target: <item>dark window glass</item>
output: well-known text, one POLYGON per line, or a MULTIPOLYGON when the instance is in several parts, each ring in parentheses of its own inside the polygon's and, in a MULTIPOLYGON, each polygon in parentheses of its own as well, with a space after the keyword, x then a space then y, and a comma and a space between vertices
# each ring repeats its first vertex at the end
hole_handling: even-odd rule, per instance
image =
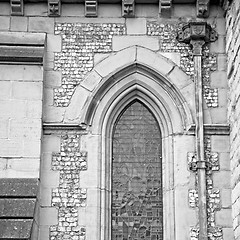
POLYGON ((112 205, 111 214, 112 240, 158 240, 163 239, 163 217, 162 194, 162 173, 161 150, 161 134, 156 120, 150 111, 140 101, 135 101, 128 106, 120 115, 114 127, 113 136, 112 184, 112 205))

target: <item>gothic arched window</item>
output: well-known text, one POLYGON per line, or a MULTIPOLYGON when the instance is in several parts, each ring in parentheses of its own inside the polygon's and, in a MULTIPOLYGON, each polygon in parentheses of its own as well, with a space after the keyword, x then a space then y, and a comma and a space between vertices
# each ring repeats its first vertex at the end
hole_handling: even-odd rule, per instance
POLYGON ((119 116, 115 123, 113 131, 112 158, 112 186, 111 229, 112 240, 159 240, 163 239, 163 221, 162 186, 162 152, 161 135, 158 123, 153 115, 144 104, 137 100, 130 103, 119 116))

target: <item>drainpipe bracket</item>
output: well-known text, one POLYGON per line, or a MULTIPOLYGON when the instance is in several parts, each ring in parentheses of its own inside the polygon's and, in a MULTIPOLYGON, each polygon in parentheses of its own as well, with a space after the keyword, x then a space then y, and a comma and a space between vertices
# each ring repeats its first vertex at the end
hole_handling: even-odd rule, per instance
POLYGON ((195 172, 199 169, 205 169, 207 171, 211 171, 212 168, 212 164, 210 162, 204 161, 195 161, 197 162, 193 162, 189 163, 189 170, 195 172))

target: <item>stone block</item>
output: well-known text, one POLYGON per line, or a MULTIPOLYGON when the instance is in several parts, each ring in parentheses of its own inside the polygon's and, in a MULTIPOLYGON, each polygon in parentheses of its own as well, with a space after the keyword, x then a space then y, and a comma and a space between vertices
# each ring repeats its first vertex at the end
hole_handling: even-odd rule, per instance
MULTIPOLYGON (((174 139, 174 147, 175 151, 174 154, 176 159, 178 159, 174 165, 174 179, 175 187, 180 186, 189 185, 190 177, 191 172, 188 169, 187 160, 187 156, 188 152, 194 152, 195 147, 194 146, 194 137, 190 136, 175 136, 174 139)), ((166 179, 171 178, 171 177, 167 172, 166 179)))
POLYGON ((219 172, 215 172, 213 175, 213 184, 215 188, 226 189, 230 189, 231 187, 231 172, 229 171, 223 171, 219 172))
POLYGON ((65 122, 79 121, 80 114, 83 109, 84 105, 85 105, 88 98, 90 94, 90 92, 86 89, 81 86, 78 86, 76 89, 74 94, 72 98, 69 106, 64 117, 64 122, 65 122))
POLYGON ((43 121, 47 123, 48 122, 62 122, 64 117, 65 112, 65 108, 56 107, 52 106, 44 106, 43 109, 43 121))
POLYGON ((42 151, 45 153, 60 152, 60 146, 61 140, 60 136, 54 135, 45 135, 43 136, 42 147, 42 151))
POLYGON ((0 147, 1 145, 0 152, 0 156, 3 157, 19 157, 23 155, 23 142, 18 140, 0 139, 0 147))
POLYGON ((230 160, 229 153, 227 152, 222 152, 224 153, 219 153, 219 157, 220 169, 223 170, 228 170, 229 172, 230 168, 230 160))
POLYGON ((26 117, 26 105, 25 101, 15 100, 3 101, 5 100, 0 100, 0 113, 1 111, 0 119, 13 118, 22 118, 26 117))
POLYGON ((8 158, 0 158, 0 172, 4 171, 8 168, 7 167, 8 158))
POLYGON ((58 223, 58 209, 53 207, 40 207, 40 225, 43 226, 57 225, 58 223))
POLYGON ((7 81, 0 81, 0 90, 1 88, 0 95, 0 99, 5 100, 10 98, 11 94, 11 82, 7 81))
POLYGON ((231 189, 222 189, 221 192, 221 200, 222 208, 231 208, 232 204, 231 193, 231 189))
POLYGON ((97 88, 98 83, 102 80, 101 76, 95 71, 91 71, 91 73, 81 82, 81 86, 82 86, 88 90, 91 91, 93 91, 96 86, 97 88))
POLYGON ((49 207, 51 206, 52 192, 52 188, 50 187, 45 187, 41 185, 43 184, 40 184, 40 194, 39 201, 41 206, 43 207, 47 206, 49 207))
POLYGON ((225 106, 226 107, 222 107, 214 108, 210 109, 210 112, 213 125, 214 124, 223 124, 221 123, 226 124, 227 122, 227 107, 225 106))
POLYGON ((42 83, 34 82, 13 82, 12 85, 12 95, 13 99, 28 100, 42 100, 42 83))
POLYGON ((41 155, 41 169, 43 169, 39 171, 45 170, 46 171, 48 170, 49 172, 52 168, 52 151, 51 153, 49 152, 43 152, 41 155))
MULTIPOLYGON (((43 46, 45 42, 46 34, 44 33, 39 33, 21 32, 1 32, 0 38, 0 42, 3 44, 3 43, 7 45, 9 44, 24 45, 38 45, 43 46)), ((17 67, 16 64, 15 66, 11 66, 13 67, 17 67)), ((30 67, 32 66, 27 65, 30 67)), ((18 67, 20 67, 19 65, 18 67)))
POLYGON ((225 54, 218 54, 217 59, 217 70, 220 71, 226 71, 227 67, 227 58, 225 54))
POLYGON ((138 17, 144 17, 157 18, 159 14, 159 10, 158 6, 157 6, 154 4, 136 4, 135 7, 135 16, 138 17))
POLYGON ((108 53, 95 53, 94 56, 94 67, 97 63, 101 62, 101 61, 111 55, 108 53))
POLYGON ((61 81, 62 75, 60 71, 44 71, 44 86, 49 87, 60 87, 61 85, 61 81))
POLYGON ((16 179, 18 178, 10 178, 8 179, 0 179, 0 190, 1 188, 0 195, 2 197, 10 197, 8 196, 14 197, 18 196, 19 197, 36 197, 38 188, 38 179, 34 178, 16 179))
POLYGON ((226 22, 225 18, 221 17, 217 17, 219 18, 215 18, 216 23, 217 21, 216 25, 217 23, 216 27, 216 30, 219 35, 225 35, 226 33, 226 22))
POLYGON ((221 109, 221 107, 226 107, 228 104, 228 90, 226 89, 218 89, 218 105, 221 109))
POLYGON ((112 45, 113 51, 118 51, 131 46, 136 46, 134 45, 140 46, 153 50, 159 50, 159 41, 157 37, 139 36, 113 36, 112 45))
POLYGON ((48 34, 47 35, 47 51, 57 52, 61 52, 62 44, 62 39, 60 35, 48 34))
POLYGON ((25 16, 47 16, 48 10, 48 8, 47 3, 39 3, 36 2, 32 3, 28 3, 24 5, 24 12, 25 16))
POLYGON ((158 53, 174 62, 174 63, 180 67, 180 62, 181 58, 180 53, 168 52, 158 52, 158 53))
POLYGON ((212 144, 211 149, 212 147, 212 152, 220 152, 218 153, 225 152, 229 152, 229 136, 219 136, 215 135, 217 136, 212 136, 211 139, 212 144))
POLYGON ((43 104, 47 106, 53 106, 54 104, 54 90, 51 88, 44 88, 43 95, 43 104))
POLYGON ((234 240, 234 234, 232 226, 231 228, 223 228, 223 239, 232 240, 234 240))
POLYGON ((32 225, 32 220, 26 219, 0 219, 0 238, 5 239, 29 239, 32 225))
POLYGON ((101 18, 110 18, 112 17, 117 18, 119 18, 117 17, 122 18, 121 6, 117 4, 99 4, 98 7, 98 17, 101 18))
POLYGON ((25 218, 29 217, 33 217, 34 213, 34 209, 36 201, 36 199, 19 199, 3 198, 5 199, 0 199, 0 214, 2 218, 14 217, 17 218, 25 217, 25 218))
POLYGON ((40 160, 36 158, 35 159, 25 158, 9 158, 8 160, 7 158, 7 163, 4 169, 2 170, 0 170, 1 177, 6 178, 39 178, 39 170, 40 160))
MULTIPOLYGON (((49 227, 50 226, 39 226, 39 235, 38 239, 40 240, 44 240, 49 239, 50 232, 49 227)), ((67 5, 66 3, 65 5, 67 5)))
POLYGON ((225 54, 226 40, 224 35, 219 35, 217 41, 214 42, 210 44, 210 52, 215 53, 225 54))
POLYGON ((196 17, 196 7, 194 5, 188 4, 185 5, 181 4, 173 4, 172 9, 172 15, 170 16, 178 18, 182 17, 186 18, 187 17, 196 17))
POLYGON ((1 80, 5 81, 9 80, 14 81, 29 81, 33 82, 38 81, 43 81, 43 73, 42 68, 41 66, 21 65, 0 65, 0 82, 1 80))
POLYGON ((223 227, 232 227, 232 220, 231 209, 221 209, 221 210, 216 212, 215 215, 216 213, 216 224, 223 227))
POLYGON ((10 17, 8 16, 0 16, 0 30, 7 31, 10 29, 10 17))
POLYGON ((210 73, 210 77, 211 87, 214 88, 227 88, 228 86, 227 76, 226 71, 215 71, 210 73))
MULTIPOLYGON (((89 18, 83 17, 70 17, 72 18, 66 17, 55 18, 55 23, 85 23, 89 23, 89 18)), ((121 24, 125 24, 125 18, 110 17, 108 18, 91 18, 91 23, 99 23, 99 24, 103 23, 105 24, 110 23, 121 24)))
POLYGON ((54 52, 52 52, 46 51, 44 55, 43 62, 43 64, 44 70, 48 71, 49 70, 53 70, 54 66, 54 52))
POLYGON ((19 32, 17 31, 26 32, 27 30, 28 25, 28 21, 27 17, 19 16, 12 16, 10 20, 10 30, 12 31, 19 32))
POLYGON ((49 188, 57 188, 59 185, 59 171, 54 171, 42 170, 40 174, 41 184, 42 187, 49 188))
POLYGON ((163 75, 166 75, 173 69, 174 65, 173 63, 166 58, 146 48, 141 47, 137 47, 136 61, 144 65, 150 67, 148 68, 153 69, 163 75))
POLYGON ((83 17, 85 16, 84 9, 84 4, 79 3, 76 8, 76 4, 73 4, 69 3, 67 4, 63 4, 62 7, 61 16, 64 17, 83 17))
POLYGON ((193 83, 192 82, 192 81, 188 75, 183 72, 180 68, 176 67, 175 66, 168 76, 170 80, 171 83, 176 86, 177 89, 180 90, 185 87, 193 83))
POLYGON ((127 34, 132 35, 141 35, 139 34, 143 35, 147 33, 147 23, 145 18, 127 18, 126 20, 126 24, 127 34))
POLYGON ((33 32, 39 32, 52 33, 53 35, 54 31, 54 18, 38 17, 29 17, 29 20, 28 31, 33 32))
POLYGON ((9 136, 11 139, 18 138, 24 138, 36 140, 40 140, 41 138, 41 134, 42 124, 41 119, 10 119, 10 128, 9 136))
POLYGON ((95 68, 95 71, 103 77, 105 77, 116 72, 121 69, 132 64, 136 61, 136 47, 131 47, 118 52, 113 54, 109 57, 103 61, 98 64, 95 68))
POLYGON ((188 188, 186 187, 182 187, 175 189, 175 218, 178 223, 175 227, 176 227, 176 239, 188 239, 189 237, 189 230, 190 226, 195 226, 197 223, 197 216, 196 212, 192 209, 189 208, 188 203, 188 188))
POLYGON ((36 100, 30 101, 28 100, 26 104, 26 117, 30 119, 41 119, 42 117, 42 100, 36 100))
POLYGON ((23 156, 26 157, 34 157, 38 158, 40 157, 41 141, 39 140, 34 140, 30 141, 29 139, 24 139, 24 143, 23 156))
POLYGON ((0 2, 0 15, 3 16, 4 15, 9 16, 10 14, 10 10, 9 3, 7 2, 0 2))

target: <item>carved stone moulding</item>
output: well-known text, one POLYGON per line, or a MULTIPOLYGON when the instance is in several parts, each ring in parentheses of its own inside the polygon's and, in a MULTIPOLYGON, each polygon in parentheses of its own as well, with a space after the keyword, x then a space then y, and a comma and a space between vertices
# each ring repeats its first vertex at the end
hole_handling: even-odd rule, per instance
POLYGON ((98 11, 97 13, 98 7, 98 1, 96 0, 85 0, 85 16, 88 17, 97 17, 98 15, 98 11))
POLYGON ((0 64, 24 64, 43 65, 43 58, 45 45, 45 41, 46 33, 39 33, 5 32, 0 32, 0 64))
POLYGON ((159 3, 159 12, 161 17, 169 17, 171 16, 172 0, 160 0, 159 3))
POLYGON ((197 7, 196 5, 197 11, 197 16, 201 18, 207 18, 209 15, 209 10, 210 0, 197 0, 197 7))
POLYGON ((135 0, 122 0, 122 16, 127 18, 134 17, 135 17, 135 0))
POLYGON ((177 38, 179 42, 183 42, 188 44, 192 41, 194 40, 197 41, 201 40, 205 42, 205 43, 217 41, 218 36, 215 30, 211 28, 211 26, 205 22, 189 22, 189 23, 184 26, 183 26, 182 30, 178 32, 177 38))
POLYGON ((61 12, 61 0, 48 0, 48 16, 52 17, 56 17, 60 16, 61 12))
POLYGON ((11 15, 16 16, 23 16, 23 0, 10 0, 11 11, 11 15))

